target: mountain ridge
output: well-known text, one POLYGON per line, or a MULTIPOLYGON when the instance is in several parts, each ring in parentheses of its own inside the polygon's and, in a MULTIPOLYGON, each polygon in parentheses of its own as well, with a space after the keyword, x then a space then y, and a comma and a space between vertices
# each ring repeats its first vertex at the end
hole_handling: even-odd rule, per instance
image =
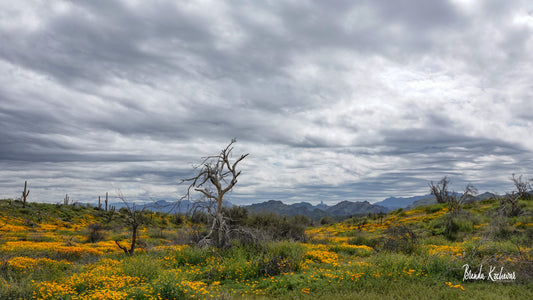
POLYGON ((327 206, 322 202, 316 206, 306 202, 302 202, 291 204, 286 204, 279 200, 269 200, 260 203, 256 203, 249 205, 243 206, 253 213, 268 212, 273 212, 279 214, 291 216, 294 215, 304 215, 314 219, 319 219, 323 217, 346 217, 354 215, 362 215, 370 213, 385 213, 391 210, 383 206, 371 204, 367 201, 360 201, 356 202, 348 201, 342 201, 332 206, 327 206))

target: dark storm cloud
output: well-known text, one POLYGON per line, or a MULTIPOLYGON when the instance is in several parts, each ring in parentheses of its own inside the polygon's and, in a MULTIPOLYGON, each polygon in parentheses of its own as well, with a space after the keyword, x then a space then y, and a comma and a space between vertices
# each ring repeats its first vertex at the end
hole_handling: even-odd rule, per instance
POLYGON ((231 197, 241 203, 272 198, 293 201, 377 200, 389 196, 407 196, 426 191, 428 181, 447 175, 457 178, 457 183, 472 182, 499 190, 508 190, 508 177, 512 172, 530 174, 533 145, 527 138, 531 124, 533 25, 532 6, 522 1, 402 1, 287 1, 262 2, 126 1, 34 2, 0 5, 0 51, 0 161, 3 197, 18 196, 18 185, 27 179, 42 191, 43 201, 53 201, 67 190, 79 190, 78 199, 91 199, 105 190, 120 188, 134 195, 176 198, 182 189, 175 182, 191 174, 191 166, 203 156, 216 153, 233 137, 238 137, 237 150, 252 153, 242 167, 246 175, 231 197))
POLYGON ((513 144, 499 140, 493 140, 489 138, 479 137, 471 137, 457 133, 450 133, 438 127, 431 129, 385 130, 381 134, 385 137, 384 143, 390 149, 382 154, 395 155, 415 153, 422 153, 434 155, 450 153, 459 154, 457 159, 462 159, 469 154, 473 157, 477 156, 483 153, 488 155, 493 154, 511 156, 529 152, 528 150, 516 144, 513 144))

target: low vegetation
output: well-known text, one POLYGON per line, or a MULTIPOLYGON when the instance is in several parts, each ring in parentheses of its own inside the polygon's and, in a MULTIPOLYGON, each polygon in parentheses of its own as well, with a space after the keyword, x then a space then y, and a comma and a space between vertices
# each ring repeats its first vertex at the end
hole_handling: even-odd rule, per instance
POLYGON ((265 213, 251 214, 241 208, 224 209, 228 232, 236 232, 224 247, 198 246, 198 242, 208 234, 213 223, 212 216, 199 212, 192 216, 139 211, 135 252, 129 253, 116 245, 131 245, 131 212, 126 209, 107 211, 100 208, 76 204, 66 205, 0 200, 0 299, 280 299, 344 299, 365 298, 396 299, 400 298, 471 299, 533 298, 533 204, 531 200, 518 197, 514 206, 521 210, 517 215, 501 208, 508 203, 500 198, 465 203, 450 215, 449 204, 445 202, 409 210, 400 209, 385 215, 372 214, 339 222, 329 219, 314 222, 305 217, 288 217, 265 213), (496 268, 491 274, 514 273, 515 277, 494 281, 488 278, 490 268, 496 268), (470 278, 464 281, 466 265, 474 276, 477 272, 486 276, 485 280, 470 278))

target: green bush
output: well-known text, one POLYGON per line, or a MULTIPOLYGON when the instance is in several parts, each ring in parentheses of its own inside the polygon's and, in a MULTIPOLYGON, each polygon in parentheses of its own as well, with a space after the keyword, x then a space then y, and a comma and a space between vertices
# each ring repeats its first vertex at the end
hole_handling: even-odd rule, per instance
POLYGON ((171 221, 172 219, 172 223, 178 226, 179 226, 185 223, 186 217, 184 214, 180 213, 177 213, 173 215, 171 221))
POLYGON ((458 228, 457 230, 460 232, 472 232, 474 229, 474 225, 472 221, 471 220, 459 219, 455 221, 458 228))
POLYGON ((180 250, 174 253, 174 257, 178 267, 186 264, 193 265, 197 265, 205 263, 210 254, 206 249, 202 249, 195 247, 185 247, 180 250))
POLYGON ((389 227, 386 231, 381 249, 386 251, 395 252, 400 252, 408 254, 414 253, 417 248, 418 238, 415 232, 408 227, 404 225, 399 225, 397 226, 389 227))
POLYGON ((443 233, 446 238, 451 241, 455 241, 457 238, 457 234, 459 230, 459 227, 457 223, 454 218, 449 215, 448 215, 446 219, 445 227, 443 233))
MULTIPOLYGON (((176 274, 172 272, 165 272, 159 276, 152 285, 154 294, 158 295, 158 299, 174 299, 179 300, 184 299, 188 299, 185 293, 183 288, 180 284, 180 278, 176 277, 176 274)), ((137 295, 137 299, 144 299, 144 293, 140 293, 131 296, 135 300, 137 295)))
POLYGON ((101 224, 102 223, 93 223, 88 225, 87 234, 87 242, 94 243, 104 240, 105 236, 104 230, 101 224))
POLYGON ((267 213, 259 213, 250 215, 247 220, 246 225, 250 227, 261 231, 274 240, 285 240, 306 241, 305 231, 311 222, 307 217, 301 216, 290 216, 292 217, 281 216, 271 212, 267 213))
POLYGON ((375 248, 381 244, 382 243, 382 239, 378 237, 376 238, 370 238, 366 232, 362 232, 358 231, 353 234, 353 238, 349 239, 346 243, 353 245, 365 245, 370 247, 375 248))
POLYGON ((154 256, 146 254, 139 254, 134 256, 129 257, 125 257, 121 262, 120 267, 124 274, 129 276, 142 278, 148 281, 155 279, 158 275, 162 267, 162 263, 154 256))
POLYGON ((195 224, 202 224, 206 225, 211 224, 212 220, 212 217, 207 213, 202 211, 196 210, 198 211, 194 211, 191 217, 191 222, 195 224))
POLYGON ((211 268, 205 275, 205 278, 209 280, 224 280, 228 279, 237 280, 245 280, 259 277, 259 261, 260 257, 258 252, 251 249, 246 246, 235 246, 215 256, 215 264, 210 264, 211 268))
POLYGON ((322 225, 326 225, 335 223, 335 220, 332 218, 328 216, 325 216, 321 218, 319 222, 322 225))
POLYGON ((268 243, 264 245, 263 259, 259 262, 259 271, 261 275, 268 276, 272 276, 295 271, 299 271, 303 262, 305 251, 304 247, 301 244, 292 242, 280 242, 276 243, 268 243))
POLYGON ((233 226, 241 225, 245 224, 246 220, 248 217, 248 210, 244 207, 242 207, 234 205, 234 206, 230 208, 224 207, 223 209, 223 213, 227 220, 228 225, 233 226))

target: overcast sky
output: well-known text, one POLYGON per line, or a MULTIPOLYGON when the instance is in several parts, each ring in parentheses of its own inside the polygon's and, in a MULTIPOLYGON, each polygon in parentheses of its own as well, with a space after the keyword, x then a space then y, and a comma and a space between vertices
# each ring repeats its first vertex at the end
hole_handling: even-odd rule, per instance
POLYGON ((100 195, 120 189, 130 200, 178 199, 185 191, 178 181, 193 174, 192 166, 204 156, 216 154, 236 137, 234 154, 251 153, 240 165, 243 174, 228 200, 239 205, 273 199, 289 203, 303 201, 332 204, 344 200, 376 202, 390 196, 411 196, 429 193, 428 183, 449 175, 455 191, 472 182, 479 190, 503 193, 512 190, 511 173, 533 177, 533 7, 532 1, 404 1, 132 1, 90 0, 84 1, 0 1, 0 198, 19 198, 25 181, 29 180, 29 201, 57 203, 68 193, 73 201, 94 202, 100 195))

